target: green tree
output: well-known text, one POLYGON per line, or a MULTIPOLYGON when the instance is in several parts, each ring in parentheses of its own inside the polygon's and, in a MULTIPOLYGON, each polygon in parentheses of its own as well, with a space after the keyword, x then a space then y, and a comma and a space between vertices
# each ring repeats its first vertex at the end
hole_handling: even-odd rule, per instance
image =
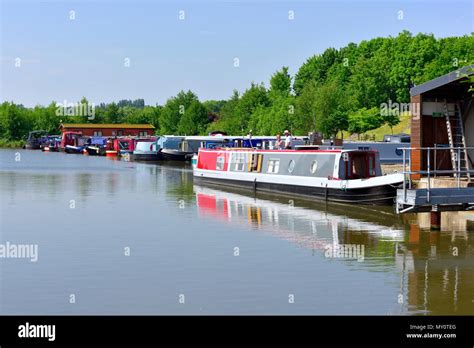
POLYGON ((248 127, 252 129, 254 135, 264 135, 282 133, 285 129, 294 130, 295 114, 295 98, 291 95, 286 97, 280 97, 273 102, 270 106, 259 105, 251 115, 248 127))
POLYGON ((120 123, 119 107, 118 106, 115 102, 111 102, 106 108, 105 113, 105 121, 108 123, 114 123, 112 124, 120 123))
POLYGON ((226 101, 226 102, 219 111, 218 118, 212 123, 208 125, 207 130, 208 132, 217 131, 223 131, 229 134, 240 134, 241 130, 241 126, 239 121, 235 114, 236 108, 240 98, 239 94, 237 90, 233 90, 233 93, 229 100, 226 101))
POLYGON ((238 101, 234 111, 233 122, 233 130, 238 132, 234 134, 248 133, 251 129, 249 126, 249 121, 252 114, 258 107, 265 107, 270 105, 270 101, 266 90, 263 84, 257 85, 259 84, 252 83, 250 88, 245 91, 242 96, 238 101), (234 128, 241 128, 237 129, 234 128))
POLYGON ((282 69, 273 74, 270 80, 270 84, 269 97, 273 100, 280 98, 286 98, 290 96, 291 88, 291 82, 292 78, 288 72, 288 67, 283 67, 282 69))
POLYGON ((166 103, 161 111, 159 119, 160 126, 160 130, 161 134, 172 134, 176 133, 178 129, 178 125, 181 118, 194 101, 198 101, 197 96, 193 92, 189 91, 188 92, 180 91, 177 96, 168 99, 166 103))
POLYGON ((309 58, 300 68, 297 73, 295 77, 294 86, 295 93, 299 95, 306 84, 310 81, 314 81, 318 85, 323 84, 326 80, 328 72, 333 65, 337 62, 339 58, 339 54, 337 50, 333 48, 328 48, 320 55, 316 55, 309 58))
POLYGON ((315 82, 312 81, 305 85, 300 94, 295 101, 295 115, 293 127, 293 132, 296 134, 304 134, 316 131, 316 99, 317 87, 315 82))
POLYGON ((325 135, 323 136, 336 136, 341 131, 346 130, 348 126, 347 105, 347 100, 344 92, 335 82, 330 82, 327 84, 323 85, 317 89, 315 105, 316 125, 317 129, 325 135))
POLYGON ((178 133, 182 135, 196 135, 204 133, 208 122, 208 112, 205 106, 201 104, 198 100, 194 100, 191 104, 186 110, 184 114, 180 119, 177 129, 178 133))
POLYGON ((379 108, 373 107, 375 108, 367 109, 365 107, 349 114, 348 121, 348 131, 352 133, 360 134, 379 127, 383 124, 384 118, 380 114, 379 108))
POLYGON ((13 103, 4 102, 1 106, 0 111, 0 132, 2 137, 8 140, 17 140, 24 139, 27 135, 30 130, 32 130, 33 126, 32 118, 30 116, 31 112, 25 108, 17 105, 13 103))
POLYGON ((53 102, 47 107, 37 106, 33 109, 34 123, 34 128, 40 130, 44 130, 51 134, 59 133, 59 129, 60 123, 63 118, 57 114, 57 106, 55 102, 53 102))

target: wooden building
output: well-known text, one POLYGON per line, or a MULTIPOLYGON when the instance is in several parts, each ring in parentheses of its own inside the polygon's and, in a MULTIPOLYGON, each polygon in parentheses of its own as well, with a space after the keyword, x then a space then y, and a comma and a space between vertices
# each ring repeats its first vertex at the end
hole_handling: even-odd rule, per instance
POLYGON ((61 132, 71 131, 75 131, 82 132, 83 135, 88 136, 107 136, 111 137, 116 136, 149 136, 153 135, 155 127, 149 124, 98 124, 86 123, 82 124, 64 123, 60 125, 61 132))
MULTIPOLYGON (((460 154, 450 150, 449 147, 474 147, 474 116, 473 93, 468 90, 472 84, 468 83, 468 76, 474 75, 474 65, 470 65, 414 87, 410 89, 412 114, 411 129, 411 148, 430 147, 445 148, 445 150, 430 151, 430 169, 444 169, 449 170, 459 168, 464 169, 473 167, 474 155, 474 149, 465 149, 460 154)), ((428 162, 427 155, 427 150, 412 150, 411 167, 412 171, 426 170, 428 162)))

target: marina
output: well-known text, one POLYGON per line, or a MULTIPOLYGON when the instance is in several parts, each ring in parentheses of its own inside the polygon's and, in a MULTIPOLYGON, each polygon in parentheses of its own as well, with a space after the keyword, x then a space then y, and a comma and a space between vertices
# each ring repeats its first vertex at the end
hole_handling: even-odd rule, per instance
POLYGON ((244 189, 194 183, 192 167, 189 163, 166 161, 153 164, 101 157, 23 150, 0 150, 1 230, 4 241, 38 245, 37 261, 4 259, 1 266, 3 285, 0 307, 4 314, 120 314, 300 314, 340 314, 342 305, 346 314, 470 314, 474 309, 472 299, 474 258, 471 235, 474 230, 474 218, 471 213, 456 216, 453 221, 446 219, 441 230, 434 231, 414 214, 397 215, 391 207, 366 206, 362 210, 349 205, 251 191, 244 189), (33 230, 29 221, 21 218, 26 208, 31 217, 40 216, 33 230), (185 306, 176 301, 180 293, 186 297, 185 306), (294 294, 295 303, 288 304, 288 294, 294 294), (75 305, 68 302, 71 294, 77 296, 75 305), (338 252, 357 246, 345 256, 338 252), (454 246, 459 252, 459 256, 452 256, 454 246), (21 154, 21 161, 15 161, 17 151, 21 154), (356 288, 359 296, 351 296, 356 288))
POLYGON ((472 0, 440 1, 255 1, 77 1, 5 1, 0 10, 2 39, 0 129, 0 348, 49 343, 60 345, 219 345, 230 343, 296 347, 301 345, 372 346, 472 346, 474 315, 474 36, 472 25, 472 0))

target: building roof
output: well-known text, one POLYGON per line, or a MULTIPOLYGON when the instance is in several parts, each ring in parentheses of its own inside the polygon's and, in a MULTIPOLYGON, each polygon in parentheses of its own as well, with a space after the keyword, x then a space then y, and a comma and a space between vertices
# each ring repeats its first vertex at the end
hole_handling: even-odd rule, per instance
POLYGON ((119 124, 102 124, 82 123, 64 123, 60 125, 60 127, 65 128, 83 128, 92 129, 90 128, 97 129, 155 129, 154 125, 148 124, 123 124, 125 123, 119 124))
MULTIPOLYGON (((459 69, 426 82, 417 86, 412 87, 410 90, 410 95, 413 96, 419 95, 443 86, 448 84, 462 79, 466 77, 474 74, 474 64, 466 66, 459 69)), ((465 83, 467 90, 468 85, 465 83)))

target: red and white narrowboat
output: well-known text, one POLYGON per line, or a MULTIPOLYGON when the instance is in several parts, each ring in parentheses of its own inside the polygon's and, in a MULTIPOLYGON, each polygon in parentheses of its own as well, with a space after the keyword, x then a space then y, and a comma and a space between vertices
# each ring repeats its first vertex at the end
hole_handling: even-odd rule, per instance
POLYGON ((290 198, 295 195, 309 196, 329 201, 378 205, 392 205, 396 196, 396 190, 403 182, 403 175, 398 173, 386 175, 382 175, 378 151, 372 150, 347 150, 343 149, 317 150, 262 150, 239 148, 205 149, 201 148, 193 165, 193 171, 194 177, 197 181, 234 186, 244 186, 256 191, 283 192, 288 194, 290 198))

